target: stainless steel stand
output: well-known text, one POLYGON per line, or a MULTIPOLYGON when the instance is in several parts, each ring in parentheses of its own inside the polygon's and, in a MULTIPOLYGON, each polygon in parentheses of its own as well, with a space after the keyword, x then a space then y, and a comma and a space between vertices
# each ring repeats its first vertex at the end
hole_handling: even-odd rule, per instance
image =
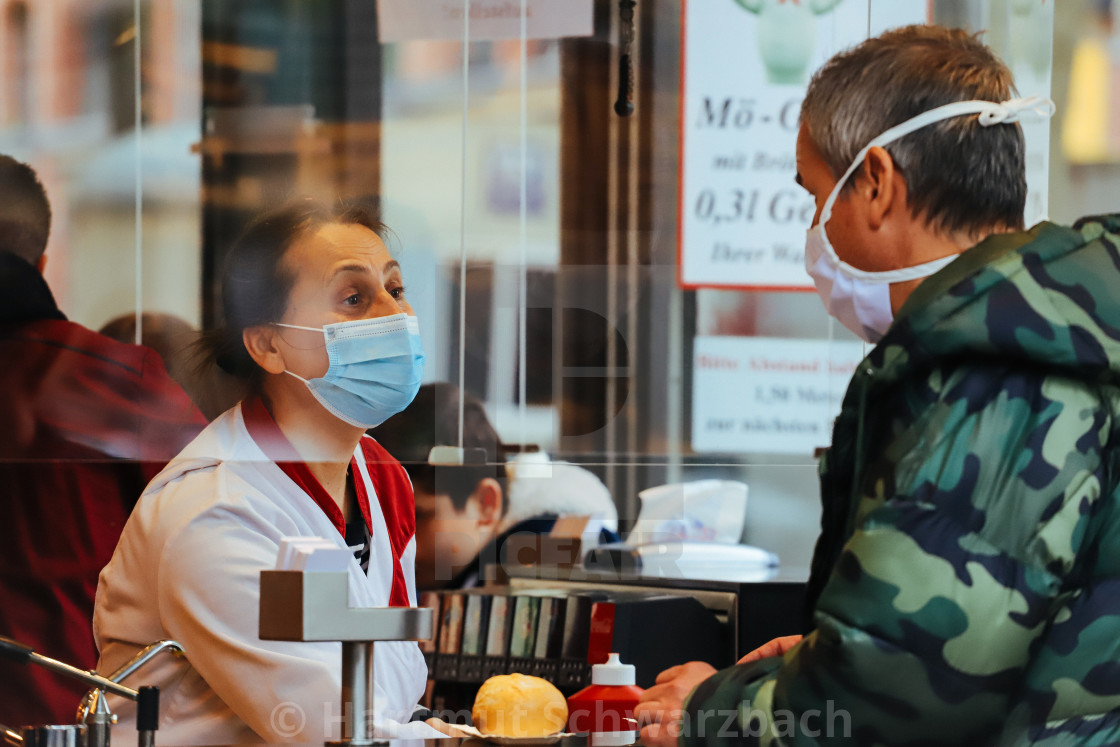
POLYGON ((306 641, 338 641, 342 643, 342 731, 340 740, 329 744, 361 746, 387 743, 372 737, 373 692, 370 688, 374 672, 374 642, 379 641, 425 640, 432 637, 433 625, 432 610, 425 608, 354 608, 349 606, 349 572, 262 571, 259 610, 259 635, 262 640, 306 641))
POLYGON ((343 641, 342 646, 342 685, 341 700, 343 711, 343 731, 341 740, 331 744, 369 744, 373 742, 370 720, 372 713, 366 711, 366 707, 372 709, 372 693, 368 690, 374 671, 374 644, 370 642, 343 641))

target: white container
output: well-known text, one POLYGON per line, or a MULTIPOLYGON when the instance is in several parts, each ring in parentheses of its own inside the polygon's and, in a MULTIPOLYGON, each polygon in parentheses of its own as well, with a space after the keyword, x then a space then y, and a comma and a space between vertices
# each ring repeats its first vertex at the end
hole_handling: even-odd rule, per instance
POLYGON ((655 542, 694 541, 734 544, 739 542, 744 528, 748 489, 747 484, 737 481, 711 479, 682 483, 669 484, 643 490, 639 494, 641 505, 637 520, 626 540, 631 546, 655 542))

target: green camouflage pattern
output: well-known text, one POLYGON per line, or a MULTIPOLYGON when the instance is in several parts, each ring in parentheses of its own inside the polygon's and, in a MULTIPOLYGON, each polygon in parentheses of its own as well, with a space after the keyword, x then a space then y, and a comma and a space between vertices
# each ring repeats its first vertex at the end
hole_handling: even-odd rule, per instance
POLYGON ((918 287, 884 338, 861 364, 849 385, 821 471, 823 517, 809 586, 811 617, 805 639, 785 656, 726 669, 699 686, 688 700, 681 747, 730 744, 991 745, 1120 745, 1120 523, 1117 443, 1120 428, 1120 215, 1084 219, 1071 229, 1044 222, 1028 232, 990 237, 918 287))

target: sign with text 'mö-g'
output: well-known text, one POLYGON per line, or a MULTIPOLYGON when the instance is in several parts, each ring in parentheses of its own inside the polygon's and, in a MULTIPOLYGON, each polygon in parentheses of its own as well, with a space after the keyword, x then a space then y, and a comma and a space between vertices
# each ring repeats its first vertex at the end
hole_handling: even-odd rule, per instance
POLYGON ((713 287, 770 290, 812 288, 804 269, 804 240, 815 211, 811 197, 796 184, 795 146, 800 108, 810 74, 835 52, 864 40, 871 29, 926 21, 926 2, 894 0, 886 10, 869 6, 868 0, 682 0, 681 165, 679 267, 681 285, 686 288, 713 287))
MULTIPOLYGON (((413 40, 462 40, 464 35, 466 3, 462 0, 378 0, 379 41, 386 43, 413 40)), ((589 35, 593 32, 592 0, 526 0, 524 9, 527 38, 544 39, 589 35)), ((521 37, 522 0, 469 0, 469 37, 473 41, 516 39, 521 37)))
POLYGON ((695 338, 693 369, 693 403, 692 448, 698 452, 707 452, 812 455, 815 449, 830 444, 832 425, 851 377, 865 350, 860 342, 709 336, 695 338))

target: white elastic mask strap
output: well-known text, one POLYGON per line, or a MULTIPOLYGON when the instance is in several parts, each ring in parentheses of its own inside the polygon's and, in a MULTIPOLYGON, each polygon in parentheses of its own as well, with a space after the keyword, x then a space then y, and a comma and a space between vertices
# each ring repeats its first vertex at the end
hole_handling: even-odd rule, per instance
MULTIPOLYGON (((275 326, 318 332, 323 333, 323 329, 304 326, 281 323, 271 323, 275 326)), ((286 369, 284 372, 302 381, 305 385, 310 386, 310 382, 302 377, 286 369)))
POLYGON ((323 333, 323 328, 309 327, 305 326, 288 324, 284 323, 273 323, 274 326, 317 332, 323 333))
POLYGON ((303 378, 289 370, 285 369, 284 373, 285 373, 296 378, 305 384, 305 385, 310 386, 310 382, 306 379, 303 378))
MULTIPOLYGON (((978 124, 985 127, 1029 119, 1038 120, 1049 118, 1055 112, 1055 105, 1050 99, 1038 96, 1013 99, 1001 103, 979 100, 956 102, 934 108, 886 130, 863 147, 839 180, 825 202, 818 222, 822 227, 831 218, 831 210, 844 184, 854 171, 861 165, 871 148, 883 146, 925 127, 943 120, 978 113, 978 124)), ((920 265, 890 272, 890 283, 926 277, 952 261, 956 257, 946 257, 920 265)), ((863 271, 837 259, 845 274, 858 278, 884 282, 888 276, 881 272, 863 271)))
MULTIPOLYGON (((308 327, 304 326, 275 322, 272 325, 281 327, 318 332, 322 333, 323 329, 319 328, 308 327)), ((285 368, 284 373, 293 376, 308 386, 310 386, 309 381, 290 371, 285 368)))

